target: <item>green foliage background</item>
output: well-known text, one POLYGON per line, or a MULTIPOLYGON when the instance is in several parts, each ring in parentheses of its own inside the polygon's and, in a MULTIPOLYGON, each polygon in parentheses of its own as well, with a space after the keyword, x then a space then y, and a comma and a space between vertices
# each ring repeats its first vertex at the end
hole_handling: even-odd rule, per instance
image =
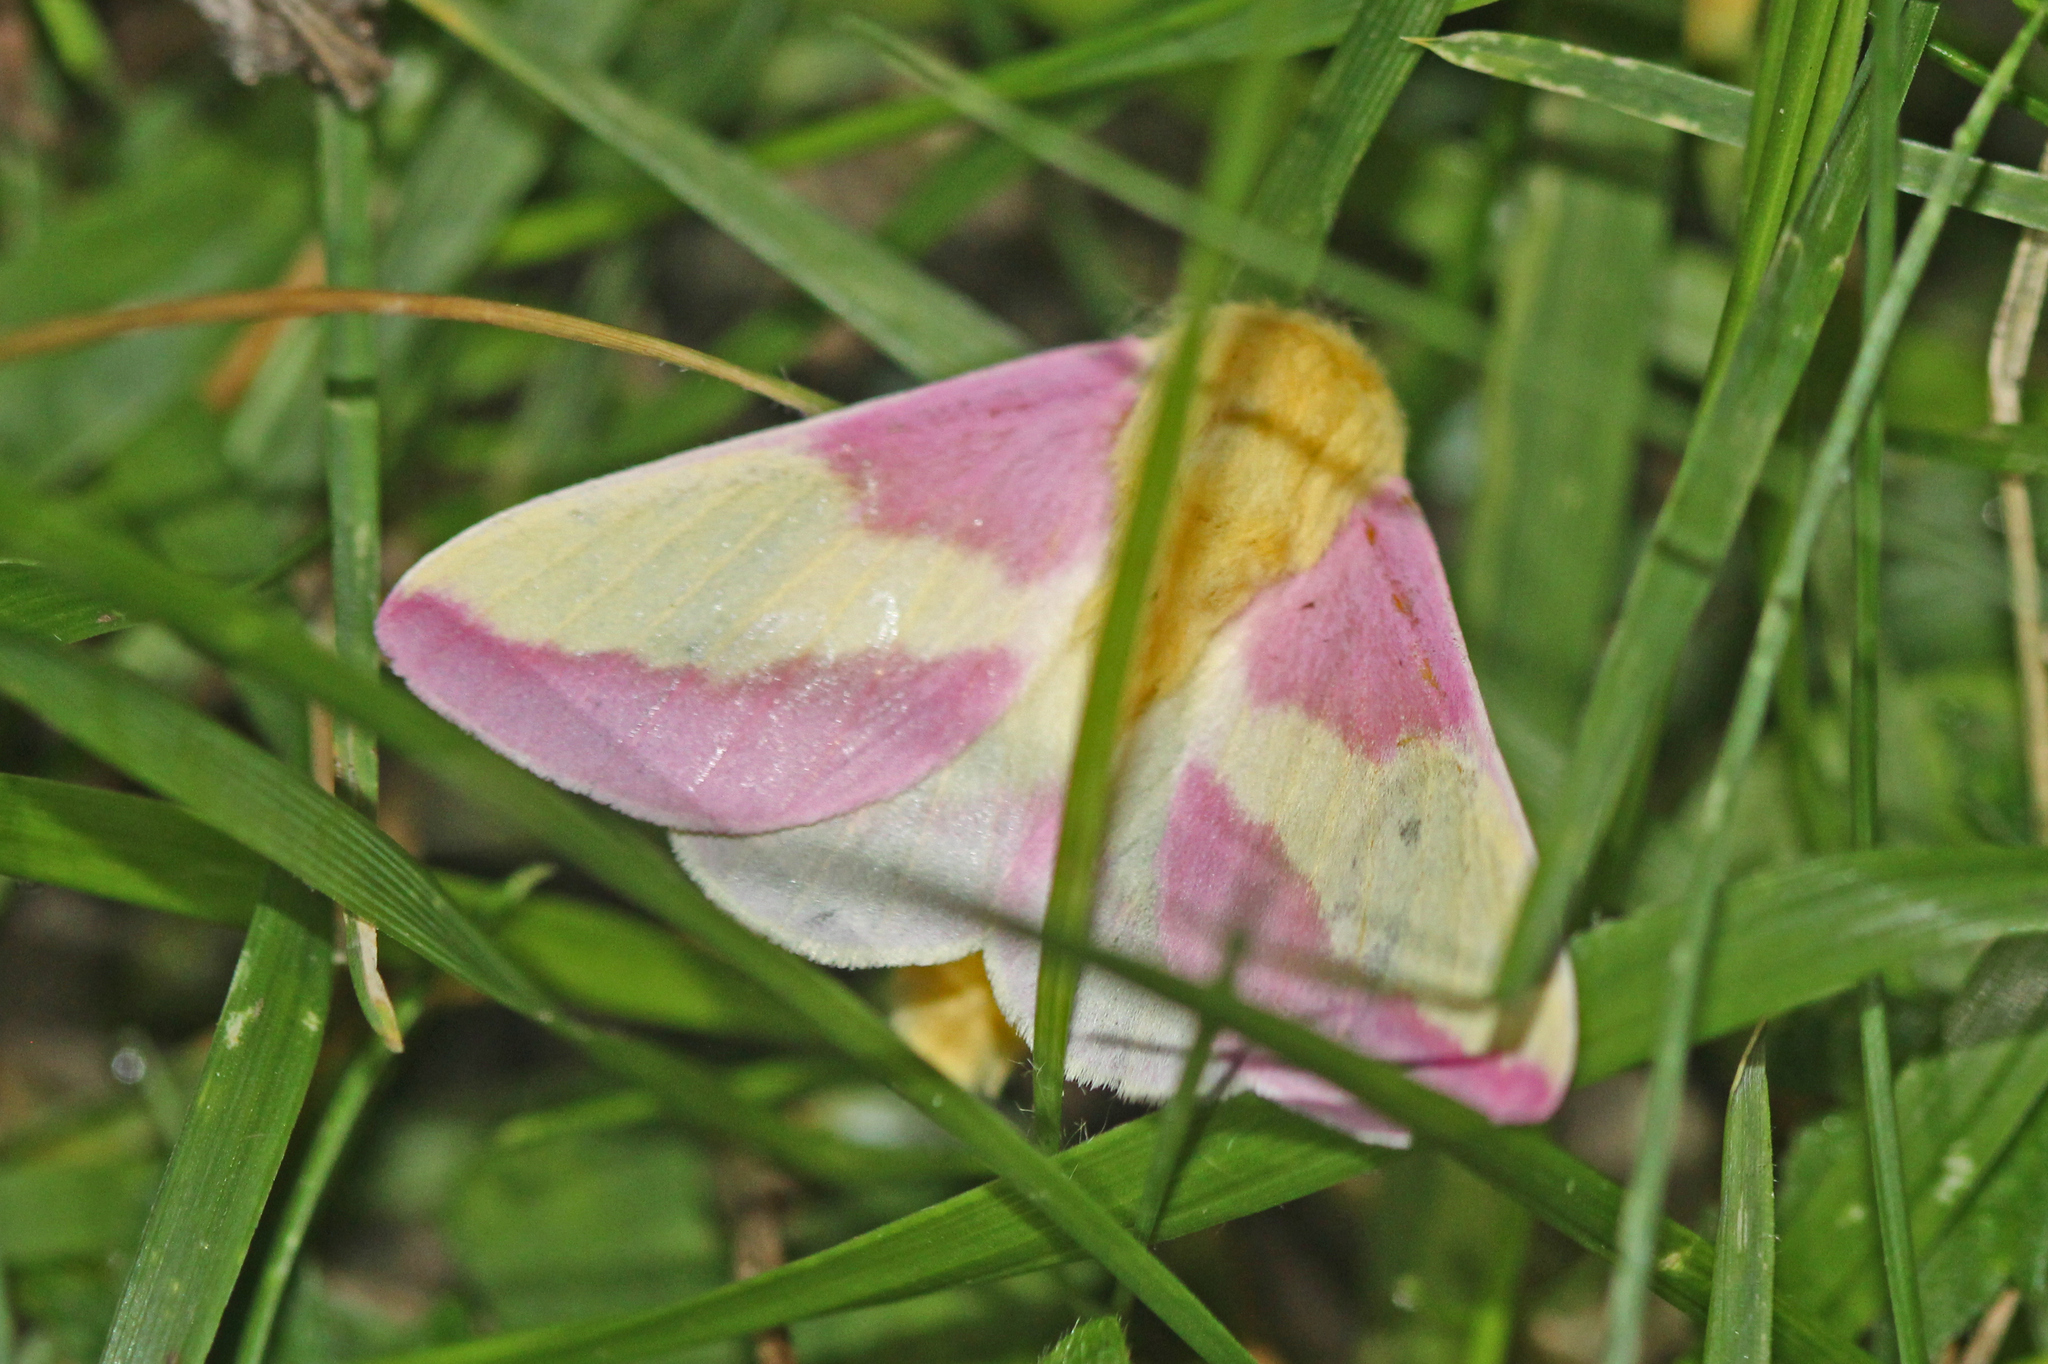
POLYGON ((0 331, 129 303, 306 280, 318 246, 334 283, 503 298, 660 334, 851 401, 1047 345, 1153 328, 1213 292, 1299 300, 1352 321, 1386 361, 1412 421, 1411 473, 1437 531, 1493 719, 1545 853, 1516 962, 1526 972, 1565 937, 1581 989, 1579 1092, 1547 1131, 1509 1131, 1205 986, 1150 982, 1410 1125, 1414 1151, 1371 1150, 1253 1098, 1146 1117, 1070 1091, 1064 1151, 1031 1148, 1026 1076, 988 1105, 922 1068, 881 1023, 885 982, 816 971, 734 928, 638 829, 515 772, 377 678, 361 631, 380 582, 479 516, 567 483, 785 416, 722 382, 523 333, 387 317, 162 329, 0 366, 0 1168, 0 1362, 732 1359, 781 1326, 803 1361, 1253 1359, 1412 1364, 1596 1358, 1639 1273, 1672 1306, 1643 1320, 1647 1355, 1922 1362, 2013 1289, 2024 1304, 1998 1358, 2048 1351, 2048 851, 2034 847, 1998 476, 2048 470, 2048 426, 1989 427, 1984 356, 2020 229, 2047 229, 2048 58, 2028 48, 1971 168, 1940 153, 2024 17, 1994 0, 1903 8, 1899 196, 1902 244, 1923 200, 1952 213, 1888 346, 1855 234, 1891 131, 1858 2, 1775 0, 1755 24, 1719 0, 870 0, 405 0, 378 17, 391 76, 360 118, 294 76, 238 85, 180 0, 0 2, 0 331), (1881 513, 1874 640, 1860 634, 1852 499, 1803 489, 1852 376, 1877 367, 1886 459, 1858 488, 1881 513), (387 1053, 332 970, 332 903, 377 924, 408 1050, 387 1053), (765 1184, 790 1263, 734 1282, 739 1192, 765 1184), (1640 1245, 1616 1227, 1637 1149, 1672 1153, 1672 1181, 1638 1174, 1640 1245), (1782 658, 1752 651, 1771 578, 1790 563, 1782 658), (1677 1032, 1668 1109, 1642 1104, 1661 1026, 1677 1032), (1875 847, 1855 821, 1861 741, 1875 743, 1875 847), (340 735, 341 796, 310 775, 340 735), (1849 703, 1874 670, 1874 722, 1849 703))

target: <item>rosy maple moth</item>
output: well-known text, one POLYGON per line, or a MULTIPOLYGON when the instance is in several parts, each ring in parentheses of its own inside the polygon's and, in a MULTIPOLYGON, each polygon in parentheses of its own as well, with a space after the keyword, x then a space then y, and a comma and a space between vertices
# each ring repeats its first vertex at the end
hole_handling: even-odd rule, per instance
MULTIPOLYGON (((457 536, 411 569, 382 608, 377 635, 396 672, 428 703, 528 769, 669 830, 683 866, 727 912, 791 950, 838 967, 938 964, 982 953, 1001 1012, 1029 1040, 1038 952, 1032 940, 992 929, 989 911, 1033 923, 1042 915, 1110 558, 1157 399, 1147 380, 1159 342, 1126 339, 1057 349, 629 469, 513 507, 457 536)), ((1569 1083, 1577 1008, 1566 960, 1533 1002, 1506 1012, 1484 1002, 1534 860, 1533 843, 1482 706, 1431 534, 1403 476, 1404 420, 1379 368, 1345 329, 1301 313, 1238 304, 1214 314, 1132 680, 1092 931, 1103 945, 1208 980, 1236 946, 1236 988, 1507 1123, 1547 1118, 1569 1083)), ((1083 977, 1068 1058, 1072 1077, 1144 1100, 1172 1093, 1196 1029, 1191 1015, 1097 970, 1083 977)), ((1371 1139, 1400 1134, 1328 1082, 1224 1041, 1216 1075, 1371 1139)))

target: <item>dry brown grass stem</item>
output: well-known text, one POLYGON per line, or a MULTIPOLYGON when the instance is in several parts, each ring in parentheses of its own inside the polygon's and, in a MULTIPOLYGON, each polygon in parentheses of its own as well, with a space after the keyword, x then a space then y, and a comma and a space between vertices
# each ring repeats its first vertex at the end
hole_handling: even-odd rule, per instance
POLYGON ((360 289, 274 288, 216 294, 61 318, 0 336, 0 363, 92 343, 136 331, 210 323, 243 322, 344 313, 423 317, 490 325, 574 341, 649 358, 726 381, 803 414, 813 415, 838 405, 830 399, 794 383, 754 372, 698 350, 640 333, 549 310, 479 298, 360 289))
MULTIPOLYGON (((2006 538, 2016 659, 2022 690, 2026 765, 2036 842, 2048 842, 2048 663, 2044 663, 2040 574, 2029 493, 2024 477, 2010 474, 2001 480, 2000 499, 2006 538)), ((2021 389, 2048 288, 2048 233, 2029 229, 2016 248, 1989 349, 1988 370, 1991 418, 1998 425, 2014 425, 2022 420, 2021 389)), ((2048 172, 2048 155, 2043 155, 2043 169, 2048 172)))

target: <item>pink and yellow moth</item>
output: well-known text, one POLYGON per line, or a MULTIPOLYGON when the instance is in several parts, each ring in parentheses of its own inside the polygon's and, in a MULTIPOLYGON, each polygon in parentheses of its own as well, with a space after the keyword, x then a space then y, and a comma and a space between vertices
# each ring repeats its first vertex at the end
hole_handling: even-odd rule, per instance
MULTIPOLYGON (((629 469, 514 507, 460 534, 409 571, 382 608, 377 635, 394 668, 427 703, 535 773, 668 829, 680 862, 719 905, 764 935, 814 960, 844 968, 946 963, 982 953, 1001 1013, 1029 1040, 1038 954, 1033 941, 991 928, 989 911, 1031 924, 1043 914, 1083 695, 1123 507, 1151 425, 1153 340, 1129 339, 1058 349, 629 469)), ((1508 1011, 1484 1002, 1534 860, 1533 844, 1481 702, 1431 535, 1403 477, 1404 419, 1376 364, 1344 329, 1297 312, 1239 304, 1215 314, 1131 686, 1092 932, 1103 945, 1208 980, 1235 946, 1238 991, 1506 1122, 1541 1121, 1562 1099, 1576 1047, 1576 1000, 1565 959, 1533 1002, 1508 1011)), ((1149 1101, 1172 1093, 1196 1030, 1192 1015, 1094 970, 1083 977, 1068 1058, 1073 1078, 1149 1101)), ((1328 1082, 1222 1040, 1215 1076, 1374 1140, 1402 1135, 1328 1082)))

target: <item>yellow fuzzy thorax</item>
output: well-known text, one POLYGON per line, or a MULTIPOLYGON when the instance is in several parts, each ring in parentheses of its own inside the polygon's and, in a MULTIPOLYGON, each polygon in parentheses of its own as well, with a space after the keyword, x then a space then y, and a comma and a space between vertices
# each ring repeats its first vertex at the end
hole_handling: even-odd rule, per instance
MULTIPOLYGON (((1322 556, 1350 509, 1384 480, 1404 472, 1405 419, 1377 364, 1346 329, 1310 315, 1262 304, 1221 307, 1212 315, 1172 504, 1154 567, 1145 623, 1126 698, 1131 717, 1186 680, 1214 634, 1266 586, 1310 567, 1322 556)), ((1118 452, 1128 493, 1148 443, 1159 390, 1158 372, 1127 427, 1118 452)))

